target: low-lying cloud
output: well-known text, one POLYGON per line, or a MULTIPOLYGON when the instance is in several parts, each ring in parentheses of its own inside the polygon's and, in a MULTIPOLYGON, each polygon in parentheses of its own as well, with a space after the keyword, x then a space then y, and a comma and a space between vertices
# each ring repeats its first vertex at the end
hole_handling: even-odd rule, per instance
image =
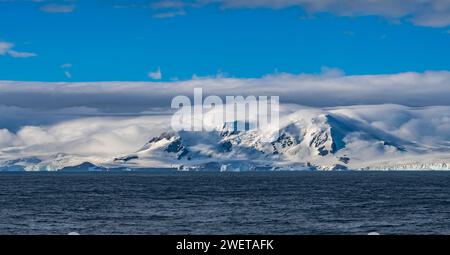
POLYGON ((155 136, 167 129, 166 120, 169 117, 143 116, 130 116, 126 117, 95 117, 81 118, 63 121, 49 125, 30 125, 24 126, 15 132, 10 131, 4 128, 0 128, 0 158, 4 157, 37 156, 54 155, 60 153, 88 157, 92 156, 109 158, 124 153, 130 153, 140 148, 150 137, 155 136))
MULTIPOLYGON (((74 116, 48 124, 23 125, 15 131, 0 127, 0 162, 13 159, 31 157, 52 158, 59 154, 75 156, 81 162, 90 160, 95 163, 99 163, 112 160, 116 156, 125 155, 137 151, 151 138, 169 130, 171 114, 153 115, 141 115, 109 116, 87 109, 67 109, 66 113, 79 113, 78 117, 74 116), (81 117, 83 110, 86 115, 81 117), (88 117, 91 115, 100 115, 88 117)), ((426 148, 431 151, 444 152, 450 148, 450 106, 408 107, 397 105, 380 105, 354 106, 311 109, 293 105, 282 105, 282 108, 293 109, 302 109, 312 113, 316 112, 325 114, 329 113, 346 117, 350 119, 359 121, 409 142, 418 144, 420 148, 426 148)))
POLYGON ((294 110, 302 106, 315 107, 354 118, 409 141, 421 143, 431 147, 450 147, 450 102, 447 97, 450 93, 450 71, 431 71, 420 73, 413 72, 382 75, 357 75, 347 76, 337 69, 324 69, 321 74, 295 74, 279 73, 257 78, 206 77, 174 82, 61 82, 57 83, 37 82, 0 81, 0 158, 6 159, 34 155, 53 155, 57 153, 67 153, 83 157, 88 155, 108 159, 120 154, 133 152, 141 147, 150 138, 168 130, 172 111, 170 107, 171 99, 178 95, 192 96, 194 88, 203 88, 203 96, 212 95, 224 96, 249 95, 279 96, 282 104, 294 110))

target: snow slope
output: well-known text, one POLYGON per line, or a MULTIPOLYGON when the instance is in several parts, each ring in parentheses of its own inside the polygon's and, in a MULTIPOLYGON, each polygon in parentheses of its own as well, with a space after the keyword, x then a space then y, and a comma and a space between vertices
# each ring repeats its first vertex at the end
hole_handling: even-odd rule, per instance
POLYGON ((429 128, 440 128, 433 125, 448 125, 449 120, 448 113, 438 109, 438 114, 427 114, 436 112, 429 108, 415 109, 394 105, 369 106, 323 109, 302 109, 287 113, 281 118, 279 130, 265 129, 243 131, 239 132, 229 128, 236 125, 228 123, 209 132, 167 132, 151 139, 137 152, 115 159, 116 163, 132 166, 152 166, 157 165, 178 167, 182 169, 207 169, 211 168, 224 170, 285 169, 318 169, 323 170, 344 169, 413 170, 438 169, 449 170, 450 155, 449 130, 434 137, 423 137, 422 133, 429 132, 429 128), (428 124, 421 123, 414 133, 407 127, 429 116, 433 117, 428 124), (398 118, 396 123, 392 118, 398 118))
MULTIPOLYGON (((263 127, 257 130, 235 131, 236 122, 229 122, 214 126, 213 131, 192 132, 186 131, 175 132, 170 129, 137 145, 136 151, 106 158, 89 155, 75 155, 62 152, 50 155, 28 155, 17 158, 9 155, 6 149, 0 150, 0 170, 54 170, 65 169, 84 164, 95 170, 118 168, 129 169, 138 168, 169 167, 184 170, 246 171, 251 170, 342 170, 346 169, 365 170, 450 170, 450 107, 427 107, 413 108, 397 105, 371 105, 325 108, 307 108, 296 105, 283 105, 281 109, 280 124, 278 130, 271 127, 263 127)), ((205 123, 214 123, 207 120, 216 114, 212 111, 205 114, 205 123)))

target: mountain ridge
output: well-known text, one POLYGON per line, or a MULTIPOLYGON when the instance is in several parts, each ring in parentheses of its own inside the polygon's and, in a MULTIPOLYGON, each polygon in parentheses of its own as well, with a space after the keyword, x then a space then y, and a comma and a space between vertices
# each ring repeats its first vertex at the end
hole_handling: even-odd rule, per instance
MULTIPOLYGON (((173 168, 184 170, 246 171, 253 170, 344 170, 348 169, 361 170, 424 170, 428 168, 434 170, 450 170, 450 144, 446 139, 445 133, 439 134, 444 138, 432 140, 418 132, 417 134, 403 131, 422 116, 428 117, 428 112, 413 111, 403 107, 389 106, 372 106, 326 109, 289 109, 280 119, 280 124, 278 129, 269 128, 249 129, 256 123, 245 123, 246 131, 238 131, 236 121, 222 123, 211 131, 192 132, 167 130, 143 143, 135 152, 108 158, 88 157, 63 153, 42 157, 32 156, 0 161, 0 169, 33 171, 42 170, 59 170, 89 163, 92 169, 108 170, 112 169, 173 168), (386 116, 379 116, 379 112, 390 112, 395 116, 408 116, 400 119, 404 122, 387 126, 386 116), (405 134, 414 137, 409 139, 405 134), (392 126, 400 126, 396 130, 392 126)), ((435 115, 432 120, 421 124, 425 125, 424 132, 435 125, 435 115)), ((444 128, 449 116, 443 116, 444 128)), ((214 114, 205 114, 205 119, 214 114)))

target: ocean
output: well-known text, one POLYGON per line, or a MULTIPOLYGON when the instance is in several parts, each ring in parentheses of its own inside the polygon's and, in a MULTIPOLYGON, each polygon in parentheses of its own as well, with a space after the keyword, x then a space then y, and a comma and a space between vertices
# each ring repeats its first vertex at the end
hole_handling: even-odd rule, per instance
POLYGON ((359 172, 355 171, 335 172, 245 172, 238 173, 181 172, 104 172, 91 173, 31 172, 0 173, 0 234, 66 234, 73 231, 82 234, 360 234, 365 235, 370 232, 377 232, 381 234, 450 234, 450 172, 374 172, 359 172))

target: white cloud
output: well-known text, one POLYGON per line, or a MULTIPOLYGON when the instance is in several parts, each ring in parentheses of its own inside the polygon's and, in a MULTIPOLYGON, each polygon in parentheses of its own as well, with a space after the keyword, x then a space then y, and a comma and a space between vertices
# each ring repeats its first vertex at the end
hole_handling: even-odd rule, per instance
POLYGON ((4 128, 0 128, 0 148, 4 148, 7 147, 14 146, 14 144, 15 138, 13 134, 9 132, 9 130, 4 128))
POLYGON ((176 11, 172 11, 157 13, 152 16, 155 18, 170 18, 178 16, 182 16, 186 14, 187 13, 183 10, 174 10, 176 11))
POLYGON ((37 56, 37 54, 36 53, 28 52, 19 52, 12 50, 8 51, 9 55, 15 58, 25 58, 37 56))
POLYGON ((160 80, 162 77, 162 73, 160 68, 159 66, 157 70, 153 72, 149 72, 148 75, 151 79, 158 80, 160 80))
POLYGON ((21 52, 13 50, 15 44, 7 42, 1 42, 0 40, 0 56, 8 55, 14 58, 23 58, 34 57, 38 55, 36 53, 28 52, 21 52))
POLYGON ((72 64, 70 63, 67 63, 63 64, 59 67, 64 68, 68 68, 72 67, 72 64))
POLYGON ((180 9, 192 4, 193 3, 182 2, 184 1, 170 0, 165 0, 167 1, 163 1, 151 3, 151 5, 150 6, 155 9, 168 9, 173 8, 180 9))
MULTIPOLYGON (((169 129, 170 115, 163 115, 137 116, 119 115, 115 116, 79 117, 69 120, 65 120, 44 125, 26 125, 13 132, 6 129, 0 129, 0 160, 21 158, 31 156, 52 158, 52 155, 63 153, 81 158, 81 162, 89 160, 94 163, 108 161, 117 156, 124 155, 137 151, 150 139, 169 129)), ((396 105, 376 105, 339 107, 314 109, 291 105, 281 105, 282 111, 286 108, 293 111, 300 109, 306 113, 331 113, 335 116, 349 117, 353 120, 357 120, 374 128, 378 128, 407 141, 425 145, 429 148, 450 148, 450 106, 438 106, 414 108, 396 105)), ((364 150, 364 152, 376 154, 376 144, 368 143, 358 144, 357 139, 354 143, 350 141, 348 150, 364 150)), ((352 140, 352 136, 345 138, 352 140)), ((30 111, 40 112, 34 109, 30 111)))
POLYGON ((20 141, 22 145, 28 146, 38 144, 49 144, 55 141, 55 137, 44 130, 40 127, 34 126, 25 126, 17 133, 17 137, 20 141))
MULTIPOLYGON (((113 157, 119 154, 133 152, 146 142, 150 138, 157 135, 165 130, 168 126, 161 124, 167 122, 167 117, 139 117, 101 117, 81 118, 62 122, 51 125, 43 126, 24 126, 15 133, 13 133, 5 129, 0 129, 0 150, 8 148, 15 148, 11 153, 15 155, 26 155, 31 153, 36 156, 45 155, 50 155, 61 153, 83 156, 113 157)), ((8 154, 8 150, 2 152, 3 156, 8 154)))
POLYGON ((282 9, 296 6, 302 8, 311 14, 325 12, 332 13, 338 16, 367 16, 372 15, 381 16, 390 19, 406 19, 417 25, 435 27, 445 27, 450 25, 450 1, 446 0, 416 0, 402 1, 380 0, 278 0, 254 0, 250 1, 234 0, 219 0, 189 1, 176 1, 171 0, 167 1, 162 1, 151 4, 152 8, 159 9, 167 9, 171 8, 178 9, 188 7, 200 7, 209 4, 218 4, 223 8, 227 9, 234 8, 263 8, 282 9))
MULTIPOLYGON (((384 104, 388 103, 415 106, 450 105, 448 98, 450 94, 450 71, 430 71, 422 73, 408 72, 404 73, 381 75, 344 75, 341 71, 330 68, 324 68, 320 74, 297 74, 279 73, 257 78, 199 77, 191 80, 168 82, 69 82, 64 83, 0 81, 0 102, 7 105, 22 107, 56 108, 73 107, 92 107, 110 110, 114 109, 130 111, 141 110, 150 107, 167 107, 174 96, 182 94, 191 96, 195 87, 203 88, 205 95, 278 95, 282 102, 321 107, 360 104, 384 104)), ((157 70, 152 78, 160 78, 157 70)))
POLYGON ((0 40, 0 56, 7 54, 12 48, 14 45, 11 43, 5 42, 1 42, 0 40))
POLYGON ((440 144, 450 146, 450 106, 416 107, 412 108, 398 105, 371 105, 369 106, 359 106, 341 107, 331 111, 333 112, 348 116, 351 118, 360 120, 365 123, 368 123, 372 126, 388 132, 396 136, 411 142, 418 142, 432 144, 436 145, 440 144))
POLYGON ((251 1, 229 0, 222 0, 222 5, 227 8, 262 8, 260 7, 279 9, 295 6, 299 6, 311 13, 326 12, 330 12, 339 16, 359 16, 376 15, 385 17, 392 19, 405 18, 418 25, 436 27, 444 27, 450 25, 450 1, 446 0, 433 0, 425 1, 421 0, 399 1, 381 0, 377 1, 369 0, 356 1, 350 0, 279 0, 275 1, 271 0, 255 0, 251 1))
POLYGON ((69 13, 74 11, 76 7, 74 4, 46 4, 48 5, 43 5, 40 9, 41 11, 51 13, 69 13))
POLYGON ((321 67, 321 72, 320 76, 329 78, 333 78, 341 77, 345 75, 344 71, 338 68, 328 67, 329 66, 325 66, 321 67))
MULTIPOLYGON (((194 88, 203 88, 205 96, 211 94, 222 96, 231 95, 279 95, 282 102, 295 104, 285 104, 281 106, 283 111, 301 109, 304 105, 317 107, 318 111, 329 112, 357 120, 411 142, 419 143, 428 148, 450 148, 450 102, 448 98, 450 91, 450 72, 446 71, 413 72, 383 75, 346 75, 339 69, 323 67, 321 74, 296 74, 278 73, 258 78, 245 79, 221 77, 198 77, 192 80, 171 82, 62 82, 54 83, 36 82, 0 81, 0 153, 0 161, 30 156, 50 158, 59 152, 78 157, 81 161, 99 162, 136 151, 152 137, 158 135, 169 128, 171 114, 170 101, 174 96, 182 94, 192 95, 194 88)), ((360 144, 356 142, 349 145, 352 149, 361 150, 367 147, 373 148, 375 154, 377 147, 372 144, 360 144)))

